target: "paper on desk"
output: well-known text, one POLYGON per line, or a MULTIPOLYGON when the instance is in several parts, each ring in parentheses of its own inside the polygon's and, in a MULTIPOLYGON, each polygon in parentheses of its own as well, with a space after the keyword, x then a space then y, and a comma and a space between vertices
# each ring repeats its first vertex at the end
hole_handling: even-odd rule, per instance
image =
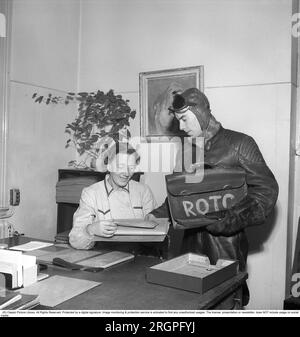
POLYGON ((155 223, 159 224, 154 228, 142 228, 134 227, 118 226, 114 236, 107 238, 95 235, 94 240, 95 241, 118 242, 162 242, 165 238, 168 232, 169 228, 169 223, 168 219, 164 218, 157 218, 155 223))
MULTIPOLYGON (((68 251, 70 249, 66 247, 56 246, 58 245, 54 245, 52 246, 47 247, 40 249, 39 249, 32 251, 24 252, 23 255, 35 256, 39 261, 41 257, 42 256, 46 255, 47 256, 52 254, 61 253, 64 251, 68 251)), ((52 259, 51 260, 52 262, 52 259)))
POLYGON ((31 251, 39 249, 46 247, 52 246, 53 244, 54 243, 50 243, 35 241, 31 241, 29 242, 24 244, 11 247, 8 249, 14 250, 27 251, 31 251))
POLYGON ((100 285, 102 283, 92 281, 66 277, 56 275, 49 278, 36 283, 30 286, 24 288, 19 291, 23 294, 39 295, 40 304, 46 306, 53 307, 78 295, 89 290, 90 289, 100 285))

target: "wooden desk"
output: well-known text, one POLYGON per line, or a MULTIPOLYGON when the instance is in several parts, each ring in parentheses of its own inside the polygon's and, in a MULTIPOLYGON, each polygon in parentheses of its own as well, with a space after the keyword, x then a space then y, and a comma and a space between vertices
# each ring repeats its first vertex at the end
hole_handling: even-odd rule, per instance
MULTIPOLYGON (((145 278, 146 267, 150 267, 162 261, 158 258, 145 256, 137 256, 134 261, 115 266, 100 272, 96 273, 81 271, 71 271, 50 265, 45 272, 51 275, 58 275, 101 282, 102 284, 53 308, 46 309, 65 310, 201 310, 213 309, 219 303, 226 300, 228 296, 241 287, 241 285, 247 278, 247 273, 240 273, 235 277, 223 283, 201 296, 196 293, 148 283, 145 278)), ((27 242, 31 239, 22 237, 16 238, 0 240, 0 242, 8 243, 10 246, 27 242)), ((46 307, 39 306, 34 309, 40 310, 46 307)))

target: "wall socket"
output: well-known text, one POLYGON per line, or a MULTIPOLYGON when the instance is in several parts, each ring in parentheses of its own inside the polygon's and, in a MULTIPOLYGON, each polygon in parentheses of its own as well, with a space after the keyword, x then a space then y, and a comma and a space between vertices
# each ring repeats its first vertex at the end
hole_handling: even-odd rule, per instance
POLYGON ((13 206, 18 206, 20 203, 20 190, 18 189, 10 189, 10 205, 13 206))

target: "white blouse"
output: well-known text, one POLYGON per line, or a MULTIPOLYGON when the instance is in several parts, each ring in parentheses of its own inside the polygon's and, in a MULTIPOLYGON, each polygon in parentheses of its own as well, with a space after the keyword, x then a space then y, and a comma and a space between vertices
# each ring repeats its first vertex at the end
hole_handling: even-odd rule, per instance
POLYGON ((88 187, 84 188, 82 192, 79 206, 73 217, 73 227, 69 235, 70 244, 75 248, 80 249, 90 249, 95 245, 94 236, 90 235, 86 230, 87 226, 92 223, 101 220, 105 220, 139 218, 143 218, 154 209, 156 208, 156 203, 150 188, 146 185, 136 181, 130 180, 126 187, 118 189, 113 189, 108 180, 109 175, 106 175, 105 179, 88 187))

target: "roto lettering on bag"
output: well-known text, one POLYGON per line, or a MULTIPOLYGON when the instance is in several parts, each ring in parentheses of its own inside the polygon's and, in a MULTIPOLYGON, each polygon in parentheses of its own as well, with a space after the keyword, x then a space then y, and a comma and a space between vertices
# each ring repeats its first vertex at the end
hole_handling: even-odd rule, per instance
POLYGON ((208 199, 201 198, 197 199, 194 203, 191 201, 182 201, 182 203, 185 213, 187 217, 193 216, 197 216, 197 214, 202 215, 216 211, 218 211, 221 209, 225 209, 229 208, 229 204, 231 204, 227 201, 235 199, 234 195, 230 193, 226 193, 225 195, 217 195, 209 196, 208 199))

